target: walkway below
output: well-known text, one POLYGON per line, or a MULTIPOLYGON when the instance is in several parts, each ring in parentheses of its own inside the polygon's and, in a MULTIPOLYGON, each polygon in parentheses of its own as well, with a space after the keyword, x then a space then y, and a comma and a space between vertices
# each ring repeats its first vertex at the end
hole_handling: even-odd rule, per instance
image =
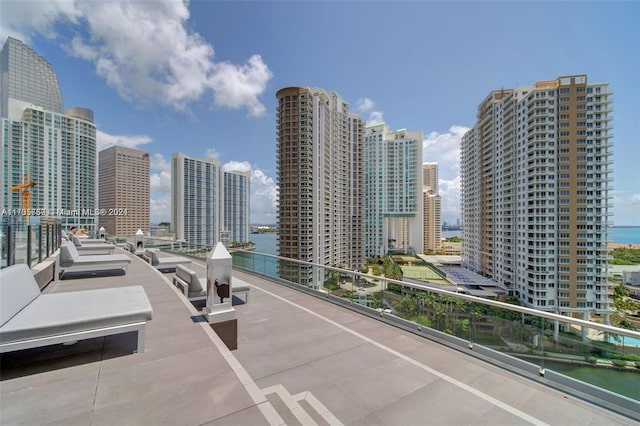
MULTIPOLYGON (((154 319, 147 324, 145 353, 131 355, 137 341, 133 333, 84 341, 70 346, 56 346, 3 354, 0 373, 0 425, 29 424, 104 425, 332 425, 520 425, 633 425, 632 420, 533 382, 459 352, 305 294, 235 270, 234 278, 252 285, 248 303, 235 305, 238 322, 238 349, 230 352, 197 313, 200 306, 188 303, 170 283, 172 274, 161 274, 134 256, 127 275, 73 279, 52 283, 45 292, 60 292, 96 288, 143 285, 154 309, 154 319)), ((192 264, 201 277, 205 275, 205 266, 192 264)))

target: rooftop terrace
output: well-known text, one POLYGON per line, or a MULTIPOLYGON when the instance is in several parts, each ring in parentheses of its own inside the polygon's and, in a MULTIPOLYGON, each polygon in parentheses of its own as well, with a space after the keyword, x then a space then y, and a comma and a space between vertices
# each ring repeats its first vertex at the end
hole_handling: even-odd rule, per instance
MULTIPOLYGON (((635 421, 437 343, 309 295, 247 273, 234 271, 234 278, 252 285, 249 303, 235 305, 238 322, 238 350, 230 351, 199 314, 200 305, 191 305, 171 283, 171 274, 162 274, 134 256, 126 275, 69 279, 51 283, 44 292, 62 292, 98 288, 143 285, 154 309, 153 320, 147 324, 145 353, 131 354, 137 339, 133 333, 81 341, 73 345, 31 349, 2 355, 0 390, 0 424, 131 425, 254 425, 309 424, 382 425, 466 424, 633 425, 635 421)), ((204 277, 206 267, 194 262, 192 268, 204 277)))

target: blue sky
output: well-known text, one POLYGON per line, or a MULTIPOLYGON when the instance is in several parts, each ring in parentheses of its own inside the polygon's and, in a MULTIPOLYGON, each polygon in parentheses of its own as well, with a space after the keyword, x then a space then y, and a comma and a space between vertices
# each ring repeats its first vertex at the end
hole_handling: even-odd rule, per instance
POLYGON ((100 149, 119 144, 146 150, 152 154, 152 222, 170 220, 170 157, 173 152, 218 158, 227 169, 252 170, 251 223, 275 223, 276 193, 275 91, 293 85, 320 87, 338 92, 353 109, 372 121, 385 120, 393 129, 423 130, 423 161, 438 161, 444 220, 455 221, 459 215, 459 139, 474 123, 477 106, 492 89, 516 87, 571 74, 587 74, 590 82, 608 82, 614 94, 614 225, 640 225, 640 2, 461 2, 382 2, 346 1, 342 2, 154 1, 1 0, 0 5, 0 36, 19 38, 50 62, 58 75, 65 107, 82 106, 94 110, 100 149))

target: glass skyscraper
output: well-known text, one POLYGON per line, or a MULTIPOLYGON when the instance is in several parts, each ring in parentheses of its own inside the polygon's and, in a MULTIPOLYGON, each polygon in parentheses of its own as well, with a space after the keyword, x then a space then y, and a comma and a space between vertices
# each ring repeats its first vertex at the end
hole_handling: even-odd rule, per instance
POLYGON ((0 175, 0 207, 8 209, 20 209, 23 205, 20 190, 11 191, 10 187, 22 183, 25 177, 36 185, 31 189, 31 209, 38 209, 47 216, 59 216, 65 225, 88 226, 90 231, 95 231, 96 185, 96 127, 93 121, 93 112, 85 108, 71 108, 64 112, 57 77, 49 63, 17 39, 8 38, 0 54, 0 68, 3 72, 0 97, 2 108, 1 134, 2 142, 0 156, 3 166, 0 175))

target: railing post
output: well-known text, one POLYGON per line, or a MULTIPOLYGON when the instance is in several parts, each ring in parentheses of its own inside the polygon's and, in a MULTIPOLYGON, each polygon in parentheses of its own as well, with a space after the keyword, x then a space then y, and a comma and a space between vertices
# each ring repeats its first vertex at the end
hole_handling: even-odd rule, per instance
POLYGON ((46 245, 47 251, 46 249, 47 257, 48 258, 50 254, 50 226, 48 223, 46 226, 46 245))
POLYGON ((32 247, 32 225, 28 224, 30 225, 27 225, 27 264, 31 269, 32 255, 31 251, 32 247))
POLYGON ((7 227, 7 266, 10 266, 14 264, 14 251, 15 241, 13 241, 12 236, 13 232, 13 228, 10 224, 7 227))
POLYGON ((42 227, 41 223, 38 227, 38 259, 39 263, 42 262, 42 227))

